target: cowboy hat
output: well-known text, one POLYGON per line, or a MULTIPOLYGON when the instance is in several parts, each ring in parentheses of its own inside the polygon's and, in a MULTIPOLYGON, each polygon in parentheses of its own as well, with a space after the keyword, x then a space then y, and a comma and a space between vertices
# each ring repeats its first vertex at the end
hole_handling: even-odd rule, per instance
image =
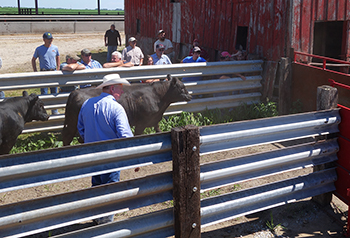
POLYGON ((121 78, 120 78, 119 74, 108 74, 110 75, 105 75, 103 78, 103 83, 96 87, 98 90, 98 88, 102 88, 106 86, 114 85, 118 84, 127 85, 127 86, 131 84, 125 79, 121 78))

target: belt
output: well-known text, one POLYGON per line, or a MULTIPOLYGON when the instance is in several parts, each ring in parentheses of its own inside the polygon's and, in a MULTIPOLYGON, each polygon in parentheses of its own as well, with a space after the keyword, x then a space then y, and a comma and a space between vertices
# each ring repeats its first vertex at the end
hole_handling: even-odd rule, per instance
POLYGON ((44 69, 40 69, 40 71, 55 71, 57 69, 48 69, 42 68, 44 69))

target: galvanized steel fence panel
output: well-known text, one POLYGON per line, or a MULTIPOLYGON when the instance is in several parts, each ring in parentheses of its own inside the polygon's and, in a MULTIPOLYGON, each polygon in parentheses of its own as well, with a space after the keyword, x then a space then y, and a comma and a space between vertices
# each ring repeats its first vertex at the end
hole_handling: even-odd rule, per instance
MULTIPOLYGON (((165 78, 167 74, 178 77, 195 76, 206 76, 212 78, 217 78, 224 74, 234 75, 235 74, 247 73, 254 76, 247 76, 244 81, 239 76, 227 79, 216 79, 185 83, 191 95, 206 95, 207 99, 193 99, 190 103, 183 102, 175 104, 171 104, 164 115, 172 115, 183 111, 196 112, 207 109, 220 108, 229 108, 238 106, 242 103, 250 104, 260 102, 260 97, 262 64, 262 60, 251 60, 249 61, 213 62, 202 63, 182 64, 144 66, 128 68, 108 68, 88 70, 81 70, 72 72, 52 71, 27 73, 5 74, 0 75, 0 90, 16 90, 43 87, 52 87, 91 84, 95 85, 101 83, 103 78, 106 74, 117 73, 122 77, 132 82, 138 82, 142 80, 160 78, 165 78), (241 91, 240 96, 236 95, 232 97, 222 97, 217 95, 224 94, 241 91), (242 91, 247 91, 252 93, 242 93, 242 91)), ((33 122, 25 124, 25 130, 21 133, 61 130, 63 127, 64 115, 52 115, 48 121, 42 122, 33 122)), ((44 101, 46 110, 65 108, 66 103, 69 93, 60 93, 58 94, 42 95, 38 96, 44 101)))
MULTIPOLYGON (((121 139, 15 155, 4 156, 0 161, 0 184, 1 192, 33 186, 84 177, 124 169, 172 160, 170 132, 155 135, 121 139)), ((166 201, 172 199, 172 181, 171 172, 169 172, 79 191, 12 204, 0 206, 0 228, 2 236, 19 237, 57 228, 107 215, 166 201)), ((336 160, 337 144, 334 140, 314 145, 305 145, 238 158, 229 159, 201 166, 201 190, 203 191, 249 179, 328 162, 336 160)), ((293 131, 298 129, 310 132, 312 136, 318 131, 318 135, 337 132, 337 125, 340 121, 338 109, 288 116, 210 126, 200 128, 202 146, 201 153, 209 153, 208 148, 218 151, 223 147, 232 149, 242 147, 234 141, 241 139, 235 135, 241 130, 241 138, 246 142, 245 146, 271 142, 295 135, 293 131), (282 138, 279 134, 285 134, 282 138), (260 138, 259 142, 254 138, 260 138), (282 121, 286 123, 284 127, 282 121)), ((207 225, 282 204, 294 199, 299 199, 320 194, 334 190, 333 182, 336 177, 333 170, 294 179, 208 199, 202 202, 202 225, 207 225), (236 207, 240 200, 246 201, 245 206, 236 207)), ((167 210, 159 213, 147 215, 103 226, 95 227, 88 232, 106 232, 110 229, 120 229, 104 235, 110 237, 116 234, 145 236, 151 234, 166 234, 173 233, 172 222, 167 210), (142 222, 145 217, 147 221, 141 230, 134 222, 142 222), (156 214, 161 214, 169 218, 158 219, 156 214)), ((75 235, 87 231, 77 231, 75 235)))

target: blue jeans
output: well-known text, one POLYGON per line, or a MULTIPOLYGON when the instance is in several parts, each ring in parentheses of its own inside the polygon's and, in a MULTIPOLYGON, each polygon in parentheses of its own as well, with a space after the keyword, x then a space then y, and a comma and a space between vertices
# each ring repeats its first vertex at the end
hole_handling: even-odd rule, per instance
POLYGON ((117 50, 117 46, 116 45, 114 46, 108 46, 107 49, 108 49, 107 56, 107 62, 110 62, 111 60, 111 54, 115 51, 117 50))
MULTIPOLYGON (((48 93, 48 88, 43 88, 39 89, 41 90, 41 95, 47 95, 48 93)), ((50 88, 51 94, 55 93, 58 93, 58 87, 52 87, 50 88)), ((57 109, 53 109, 52 112, 52 114, 58 114, 58 110, 57 109)))
POLYGON ((118 182, 120 179, 120 171, 115 171, 117 172, 108 173, 100 175, 93 176, 92 179, 92 186, 96 186, 109 183, 118 182))

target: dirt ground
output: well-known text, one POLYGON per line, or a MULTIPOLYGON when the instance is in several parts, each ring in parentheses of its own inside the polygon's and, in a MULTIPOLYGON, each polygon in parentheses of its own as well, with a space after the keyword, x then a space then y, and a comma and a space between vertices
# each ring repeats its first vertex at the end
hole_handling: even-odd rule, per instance
MULTIPOLYGON (((334 196, 330 206, 322 207, 308 198, 297 202, 250 215, 244 216, 208 227, 202 229, 202 237, 207 238, 221 237, 230 238, 238 237, 249 238, 286 237, 343 237, 343 229, 346 224, 348 206, 334 196), (268 229, 267 222, 271 222, 272 218, 276 228, 273 232, 268 229)), ((31 59, 35 48, 42 43, 42 35, 0 35, 0 56, 4 62, 0 73, 8 73, 31 72, 31 59)), ((94 56, 98 57, 101 63, 105 63, 106 49, 103 40, 103 34, 53 34, 54 38, 53 44, 58 45, 62 63, 66 53, 79 53, 81 49, 88 48, 92 51, 96 52, 94 56)), ((73 181, 48 185, 0 194, 0 205, 73 191, 90 187, 90 177, 73 181)), ((239 189, 245 189, 276 181, 285 178, 294 177, 309 173, 311 169, 302 170, 245 182, 214 191, 219 194, 239 189)), ((235 150, 219 154, 208 155, 201 158, 201 163, 226 158, 230 158, 280 148, 280 144, 261 146, 240 150, 235 150)), ((130 179, 164 171, 172 169, 170 162, 156 165, 142 167, 138 174, 131 170, 122 171, 121 176, 122 180, 130 179)), ((120 220, 145 213, 171 207, 171 201, 153 206, 126 212, 116 215, 116 220, 120 220)), ((93 222, 88 222, 52 231, 50 235, 54 235, 91 226, 93 222)), ((48 233, 42 233, 31 237, 49 237, 48 233)))

